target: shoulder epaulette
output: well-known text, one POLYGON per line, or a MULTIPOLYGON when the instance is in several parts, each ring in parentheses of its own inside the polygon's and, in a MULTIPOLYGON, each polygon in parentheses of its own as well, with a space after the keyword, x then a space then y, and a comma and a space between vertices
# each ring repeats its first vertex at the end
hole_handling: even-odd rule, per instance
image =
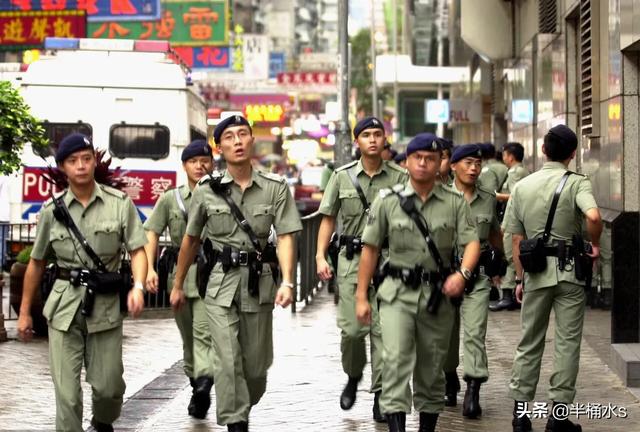
POLYGON ((271 173, 266 172, 258 170, 258 174, 266 179, 280 183, 284 183, 287 181, 284 177, 277 174, 271 173))
POLYGON ((335 171, 339 172, 352 167, 356 165, 358 161, 356 160, 357 161, 353 161, 341 166, 342 167, 337 168, 335 171))
POLYGON ((439 184, 443 191, 456 195, 460 196, 464 194, 463 193, 454 188, 452 185, 450 185, 443 183, 439 183, 439 184))
POLYGON ((204 184, 211 180, 211 175, 207 174, 200 178, 197 184, 199 185, 204 184))
POLYGON ((118 198, 123 199, 127 197, 128 195, 124 192, 106 185, 101 185, 98 187, 101 187, 103 191, 118 198))
POLYGON ((391 188, 384 188, 379 190, 379 196, 382 198, 384 198, 392 194, 393 192, 391 188))

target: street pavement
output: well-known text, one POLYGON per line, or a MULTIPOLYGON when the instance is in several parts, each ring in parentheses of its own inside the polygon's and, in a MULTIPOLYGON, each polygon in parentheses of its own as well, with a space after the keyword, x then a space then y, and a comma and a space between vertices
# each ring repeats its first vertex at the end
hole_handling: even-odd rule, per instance
MULTIPOLYGON (((372 395, 367 392, 371 380, 368 369, 361 383, 356 404, 350 411, 341 411, 338 399, 346 378, 340 366, 339 333, 335 324, 335 309, 331 295, 321 292, 314 302, 293 315, 287 310, 277 309, 274 314, 274 365, 270 368, 267 392, 251 413, 250 426, 253 431, 301 430, 307 432, 344 431, 354 432, 385 431, 386 426, 375 424, 371 418, 372 395)), ((172 319, 125 320, 124 358, 127 389, 123 414, 115 426, 116 430, 157 432, 164 431, 223 431, 227 429, 215 424, 215 399, 207 420, 194 420, 187 415, 186 408, 192 390, 181 370, 179 336, 172 319)), ((608 354, 608 313, 589 309, 581 355, 576 410, 589 409, 591 417, 612 417, 587 420, 587 414, 580 415, 580 421, 585 431, 640 431, 640 403, 605 364, 608 354), (614 417, 621 414, 621 406, 626 410, 626 418, 614 417)), ((53 388, 48 370, 46 340, 40 339, 28 344, 12 341, 0 345, 0 430, 53 430, 55 407, 53 388)), ((515 312, 490 313, 487 342, 491 378, 481 389, 483 416, 481 420, 466 420, 461 416, 462 392, 458 395, 459 407, 446 409, 440 418, 438 431, 509 431, 513 402, 506 396, 510 370, 519 333, 519 314, 515 312)), ((547 343, 536 401, 545 403, 552 360, 553 322, 547 335, 547 343)), ((89 428, 90 410, 90 388, 83 383, 85 407, 84 418, 85 428, 89 428)), ((408 431, 414 431, 418 429, 417 413, 408 417, 408 431)), ((546 419, 534 419, 534 430, 543 431, 546 419)), ((14 321, 9 321, 9 336, 15 336, 14 321)))

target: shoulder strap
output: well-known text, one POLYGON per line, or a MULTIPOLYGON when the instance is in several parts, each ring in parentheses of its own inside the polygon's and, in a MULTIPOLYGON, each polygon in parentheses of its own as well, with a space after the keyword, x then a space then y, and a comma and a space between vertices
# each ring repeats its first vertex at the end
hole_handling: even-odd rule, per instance
POLYGON ((424 238, 432 256, 436 262, 439 272, 445 274, 446 270, 441 256, 429 233, 428 226, 426 222, 416 208, 413 199, 403 196, 397 192, 393 192, 398 196, 402 210, 414 221, 424 238))
POLYGON ((570 171, 566 171, 562 177, 555 191, 549 212, 545 228, 543 235, 543 242, 546 243, 549 239, 556 210, 560 195, 569 177, 574 173, 570 171))
POLYGON ((229 207, 234 218, 242 230, 248 235, 250 240, 256 251, 260 254, 263 252, 258 238, 239 208, 234 201, 233 201, 228 193, 229 189, 221 187, 220 182, 211 181, 209 183, 214 194, 223 198, 229 207))
POLYGON ((69 212, 63 200, 63 195, 57 198, 52 195, 53 201, 55 207, 54 212, 54 217, 73 233, 73 234, 82 246, 89 257, 94 263, 99 271, 102 272, 107 273, 108 271, 106 267, 99 257, 91 247, 76 225, 69 212))
POLYGON ((346 170, 349 177, 358 194, 363 206, 365 211, 369 211, 369 205, 366 198, 353 169, 354 168, 350 168, 346 170))
POLYGON ((178 206, 185 219, 186 221, 188 217, 188 215, 187 210, 184 202, 182 198, 180 193, 179 188, 175 188, 174 191, 175 198, 178 206))

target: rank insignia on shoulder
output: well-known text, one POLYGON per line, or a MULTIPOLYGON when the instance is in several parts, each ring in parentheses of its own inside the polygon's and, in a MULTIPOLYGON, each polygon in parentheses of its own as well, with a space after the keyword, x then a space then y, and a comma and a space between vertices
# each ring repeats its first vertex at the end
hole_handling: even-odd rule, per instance
POLYGON ((392 190, 389 188, 384 188, 379 191, 379 196, 382 198, 384 198, 392 193, 392 190))
POLYGON ((372 212, 368 212, 367 215, 367 225, 373 225, 375 221, 375 216, 372 212))
POLYGON ((397 184, 392 187, 392 191, 396 193, 400 193, 404 191, 405 187, 405 185, 400 183, 401 184, 397 184))

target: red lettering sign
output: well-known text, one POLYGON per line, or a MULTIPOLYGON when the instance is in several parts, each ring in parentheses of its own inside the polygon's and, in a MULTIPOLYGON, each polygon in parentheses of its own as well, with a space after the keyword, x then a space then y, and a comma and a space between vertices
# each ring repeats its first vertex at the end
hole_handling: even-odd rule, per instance
MULTIPOLYGON (((46 37, 64 37, 68 38, 79 37, 86 37, 86 12, 79 10, 49 10, 47 11, 0 11, 0 49, 22 49, 29 46, 40 47, 46 37)), ((50 1, 51 8, 56 7, 62 3, 50 1)))
POLYGON ((311 72, 284 72, 278 73, 277 78, 279 84, 299 86, 326 85, 335 85, 337 81, 337 73, 332 71, 313 71, 311 72))

